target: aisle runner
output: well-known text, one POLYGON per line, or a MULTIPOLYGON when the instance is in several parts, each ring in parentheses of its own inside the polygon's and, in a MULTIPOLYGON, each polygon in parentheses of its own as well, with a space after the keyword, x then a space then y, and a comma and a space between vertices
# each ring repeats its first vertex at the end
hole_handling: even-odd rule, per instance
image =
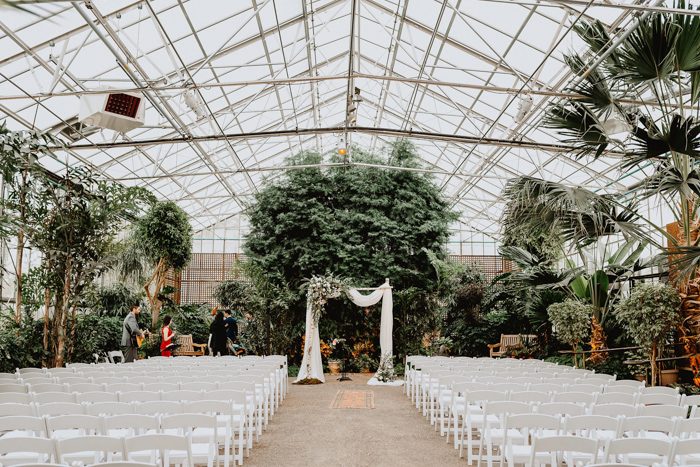
POLYGON ((374 409, 374 394, 372 391, 354 390, 338 390, 329 408, 338 409, 374 409))

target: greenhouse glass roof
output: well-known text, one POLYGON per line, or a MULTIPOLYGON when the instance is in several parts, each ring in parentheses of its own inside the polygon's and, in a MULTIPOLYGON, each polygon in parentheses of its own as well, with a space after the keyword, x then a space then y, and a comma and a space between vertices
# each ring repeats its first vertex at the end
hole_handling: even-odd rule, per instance
POLYGON ((141 1, 93 1, 44 3, 25 7, 34 14, 7 8, 0 10, 0 117, 13 129, 33 128, 50 129, 65 142, 67 149, 56 152, 56 161, 43 161, 48 168, 60 173, 67 164, 92 166, 114 181, 149 187, 158 197, 176 200, 191 216, 195 230, 209 230, 241 214, 264 184, 284 173, 284 158, 305 148, 331 154, 343 141, 375 151, 398 137, 408 137, 417 146, 424 165, 462 216, 462 230, 496 237, 502 206, 499 196, 508 179, 523 174, 615 193, 641 180, 643 173, 622 173, 615 157, 579 161, 567 155, 558 135, 540 126, 544 108, 563 94, 572 77, 562 55, 583 47, 571 28, 581 20, 599 19, 614 33, 630 29, 641 11, 661 7, 660 1, 556 0, 165 0, 141 1), (107 89, 142 92, 146 98, 145 125, 123 134, 78 124, 79 96, 107 89))

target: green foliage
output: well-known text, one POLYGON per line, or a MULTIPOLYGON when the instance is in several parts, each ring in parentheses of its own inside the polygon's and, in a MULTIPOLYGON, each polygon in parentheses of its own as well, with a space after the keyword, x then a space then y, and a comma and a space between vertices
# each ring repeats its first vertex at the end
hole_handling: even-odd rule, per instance
POLYGON ((88 302, 88 306, 95 315, 114 316, 123 318, 131 309, 132 304, 141 298, 140 294, 135 293, 121 283, 116 283, 110 286, 98 288, 91 293, 88 302))
POLYGON ((181 269, 187 265, 191 258, 192 248, 192 228, 185 212, 172 201, 165 201, 154 204, 145 216, 138 220, 135 234, 141 250, 153 264, 164 261, 166 267, 171 267, 177 270, 181 269))
MULTIPOLYGON (((295 324, 304 322, 305 294, 300 288, 303 280, 315 275, 333 274, 351 281, 355 286, 378 286, 388 277, 396 293, 395 312, 395 351, 400 355, 408 351, 408 339, 419 342, 423 330, 438 322, 439 303, 433 296, 437 287, 436 273, 424 249, 433 253, 441 260, 445 257, 444 246, 449 236, 448 225, 456 216, 442 197, 439 188, 426 176, 416 173, 361 167, 350 167, 324 170, 312 168, 289 171, 285 179, 260 191, 256 196, 256 203, 249 211, 251 230, 244 247, 252 265, 265 275, 269 286, 287 290, 291 299, 286 306, 279 306, 277 317, 269 316, 265 328, 277 330, 287 336, 302 332, 295 324), (418 303, 406 301, 399 295, 419 297, 418 303)), ((345 323, 358 322, 359 328, 344 328, 340 336, 351 339, 371 335, 371 321, 363 320, 363 310, 342 300, 336 300, 327 307, 327 316, 321 324, 321 331, 337 331, 345 323)), ((391 160, 404 166, 416 163, 415 148, 404 141, 392 146, 391 160)), ((304 153, 295 157, 292 164, 319 160, 319 155, 304 153)), ((352 158, 359 162, 378 159, 355 149, 352 158)))
POLYGON ((676 289, 667 285, 657 284, 642 284, 634 288, 630 296, 619 304, 615 311, 616 318, 636 344, 647 349, 658 343, 681 322, 680 303, 680 298, 676 289))
POLYGON ((243 317, 245 313, 251 306, 253 299, 253 291, 249 284, 239 281, 231 280, 220 283, 216 288, 214 292, 214 296, 218 303, 230 310, 238 317, 243 317))
POLYGON ((23 316, 20 323, 16 322, 12 313, 8 310, 3 310, 0 314, 0 372, 14 372, 16 368, 41 366, 43 355, 42 345, 43 323, 34 320, 27 315, 23 316))
POLYGON ((109 351, 116 350, 120 348, 122 329, 123 316, 102 316, 90 313, 81 314, 78 315, 76 323, 76 335, 78 336, 71 356, 70 361, 75 362, 91 363, 95 361, 94 356, 95 353, 102 355, 109 351))
POLYGON ((555 329, 555 334, 560 341, 575 347, 589 336, 591 329, 591 317, 594 311, 592 306, 573 299, 567 299, 560 303, 551 304, 547 309, 549 317, 555 329))

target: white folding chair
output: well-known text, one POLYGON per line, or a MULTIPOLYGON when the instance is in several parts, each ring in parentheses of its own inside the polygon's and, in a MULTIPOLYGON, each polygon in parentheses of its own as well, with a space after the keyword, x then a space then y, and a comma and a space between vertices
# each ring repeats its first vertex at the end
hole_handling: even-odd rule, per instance
POLYGON ((592 393, 578 392, 567 392, 555 393, 552 398, 552 402, 567 402, 572 403, 583 404, 589 407, 595 400, 596 394, 592 393))
POLYGON ((89 436, 83 436, 65 439, 60 439, 56 441, 56 456, 58 461, 70 465, 81 464, 85 465, 124 459, 124 446, 121 438, 98 435, 93 435, 89 436))
POLYGON ((108 351, 107 354, 108 359, 110 363, 123 363, 124 361, 124 356, 122 351, 120 350, 117 350, 113 351, 108 351))
POLYGON ((533 413, 534 407, 526 402, 510 401, 497 401, 495 402, 487 402, 484 407, 483 412, 485 422, 483 427, 480 431, 480 438, 478 460, 477 465, 481 466, 482 454, 485 452, 488 467, 492 467, 494 458, 493 453, 496 446, 499 458, 499 465, 503 465, 504 449, 507 437, 513 441, 519 438, 522 439, 521 433, 516 429, 508 429, 506 421, 507 417, 513 415, 533 413))
MULTIPOLYGON (((471 465, 473 461, 473 448, 478 445, 473 438, 473 430, 483 428, 485 425, 486 417, 482 410, 480 411, 475 410, 476 407, 483 407, 484 403, 509 400, 507 392, 483 390, 481 391, 469 391, 464 395, 465 403, 465 407, 462 413, 463 424, 458 432, 456 425, 454 434, 456 442, 458 441, 460 458, 462 457, 464 448, 466 445, 468 463, 471 465)), ((497 422, 496 417, 492 415, 492 421, 497 422)))
POLYGON ((85 414, 85 405, 74 403, 55 402, 57 403, 35 404, 37 414, 41 416, 50 416, 73 415, 85 414))
POLYGON ((59 416, 46 417, 46 425, 49 436, 53 439, 63 439, 96 435, 102 432, 102 420, 99 416, 85 415, 63 415, 59 416))
POLYGON ((98 402, 118 402, 118 396, 116 393, 104 392, 84 392, 82 393, 75 393, 76 399, 78 403, 86 403, 90 404, 98 402))
POLYGON ((101 384, 92 383, 88 383, 83 381, 83 382, 76 384, 68 384, 68 388, 70 392, 80 393, 97 392, 105 392, 105 385, 101 384))
POLYGON ((26 385, 17 383, 4 383, 0 385, 0 393, 27 393, 28 391, 26 385))
POLYGON ((161 393, 162 400, 169 401, 192 401, 201 400, 203 394, 201 391, 183 390, 176 390, 172 391, 165 391, 161 393))
POLYGON ((648 405, 646 406, 639 406, 638 411, 638 415, 643 416, 649 416, 669 418, 679 417, 680 418, 686 418, 689 410, 687 406, 671 405, 648 405))
POLYGON ((178 435, 187 437, 190 441, 190 451, 191 461, 197 464, 206 463, 208 467, 213 467, 215 462, 218 467, 219 460, 218 455, 218 434, 217 436, 218 422, 216 416, 212 415, 188 413, 186 414, 166 415, 161 418, 161 428, 166 434, 170 430, 176 430, 178 435))
POLYGON ((596 394, 602 392, 603 385, 601 384, 598 385, 594 384, 587 384, 588 380, 589 379, 585 379, 586 383, 577 383, 567 386, 566 392, 575 392, 591 394, 596 394))
POLYGON ((679 405, 681 399, 681 395, 677 393, 675 394, 651 393, 641 393, 638 399, 638 403, 644 405, 679 405))
POLYGON ((680 439, 675 442, 674 450, 674 457, 669 461, 669 465, 674 465, 686 466, 694 464, 700 464, 700 439, 696 438, 691 439, 680 439))
POLYGON ((75 403, 76 399, 75 394, 67 392, 46 392, 42 393, 32 393, 33 402, 38 404, 59 403, 75 403))
POLYGON ((154 415, 132 414, 105 416, 103 419, 103 428, 105 435, 119 438, 148 434, 157 434, 160 430, 159 418, 154 415))
POLYGON ((29 404, 32 402, 32 395, 26 392, 22 393, 14 393, 9 392, 5 393, 0 393, 0 404, 8 403, 29 404))
POLYGON ((546 403, 552 401, 552 395, 546 392, 536 391, 524 391, 520 392, 512 392, 510 395, 510 401, 516 401, 534 403, 546 403))
POLYGON ((673 388, 666 386, 654 386, 650 387, 645 387, 641 389, 641 395, 652 394, 665 394, 673 396, 679 396, 679 391, 678 387, 673 388))
MULTIPOLYGON (((514 467, 515 464, 527 464, 530 460, 533 453, 530 441, 536 437, 543 436, 544 433, 552 433, 558 435, 561 427, 561 417, 556 415, 549 415, 537 413, 529 414, 511 415, 506 418, 506 428, 507 426, 504 455, 509 467, 514 467), (515 437, 508 436, 509 430, 518 430, 521 436, 515 437)), ((547 457, 543 455, 539 455, 535 457, 539 461, 547 462, 547 457)))
POLYGON ((190 444, 190 439, 184 436, 161 434, 146 434, 126 438, 124 439, 125 451, 128 459, 134 461, 141 461, 146 458, 145 462, 167 466, 171 465, 170 458, 172 454, 179 462, 182 466, 193 467, 190 444))
POLYGON ((201 391, 207 392, 214 391, 220 389, 227 389, 225 388, 221 388, 218 383, 212 382, 207 382, 190 381, 186 382, 180 382, 180 390, 201 391))
POLYGON ((10 438, 0 438, 0 465, 5 466, 13 466, 18 464, 35 463, 47 463, 51 462, 54 456, 54 441, 50 439, 33 437, 12 437, 10 438))
POLYGON ((660 439, 666 441, 671 441, 673 436, 676 432, 676 419, 652 416, 638 416, 634 417, 626 417, 622 420, 621 427, 621 436, 632 438, 643 438, 660 439))
MULTIPOLYGON (((183 406, 184 413, 201 413, 211 415, 216 417, 218 426, 217 435, 217 442, 220 447, 223 447, 225 455, 224 459, 225 467, 228 467, 231 455, 233 456, 235 462, 242 464, 243 460, 243 453, 244 441, 246 437, 245 428, 245 409, 242 405, 237 409, 233 409, 233 405, 230 401, 204 400, 187 402, 183 406)), ((210 433, 212 430, 203 427, 195 428, 195 434, 197 435, 210 433)))
POLYGON ((674 435, 682 439, 700 438, 700 418, 678 418, 676 421, 676 431, 674 435))
POLYGON ((571 402, 553 402, 541 404, 537 407, 537 413, 549 415, 557 415, 561 417, 568 416, 575 416, 584 415, 586 411, 585 405, 571 402))
POLYGON ((673 443, 664 440, 639 438, 621 438, 608 441, 605 453, 605 460, 608 462, 622 462, 627 463, 640 464, 649 466, 657 464, 668 465, 672 452, 673 443))
POLYGON ((567 435, 585 437, 601 440, 617 439, 620 435, 620 427, 623 417, 613 417, 601 415, 580 415, 582 416, 565 417, 563 434, 567 435))
POLYGON ((47 437, 45 420, 41 417, 29 416, 4 416, 0 418, 0 437, 4 438, 21 437, 47 437))
POLYGON ((150 391, 132 391, 130 392, 122 392, 118 393, 118 400, 121 402, 139 402, 158 401, 162 400, 161 397, 161 393, 150 391))
POLYGON ((140 462, 126 461, 117 461, 115 462, 107 462, 89 465, 88 467, 159 467, 156 463, 152 464, 140 462))
POLYGON ((596 399, 596 405, 607 404, 619 404, 636 405, 639 397, 638 393, 610 392, 605 392, 598 395, 596 399))
POLYGON ((86 405, 86 411, 88 415, 94 415, 105 416, 110 415, 133 414, 135 413, 133 405, 125 402, 95 402, 86 405))
POLYGON ((68 392, 66 385, 58 383, 43 383, 39 384, 29 384, 29 391, 37 394, 49 392, 53 393, 68 392))
POLYGON ((614 380, 616 381, 612 381, 606 386, 610 387, 629 386, 634 387, 640 389, 644 387, 645 386, 645 382, 643 381, 631 380, 614 380))
POLYGON ((557 467, 561 461, 566 461, 566 465, 575 465, 580 461, 585 464, 596 463, 598 458, 598 440, 584 437, 563 435, 565 436, 534 437, 532 449, 529 465, 533 466, 537 465, 548 464, 553 467, 557 467), (543 463, 537 457, 543 453, 550 459, 543 463))
POLYGON ((165 415, 182 413, 182 403, 175 401, 148 401, 135 404, 135 411, 138 413, 148 415, 165 415))
POLYGON ((634 405, 620 403, 596 404, 591 405, 591 415, 600 415, 614 417, 623 416, 627 417, 636 416, 639 410, 638 406, 634 405))
POLYGON ((22 403, 0 403, 0 417, 7 416, 33 416, 37 414, 34 407, 36 406, 22 403))

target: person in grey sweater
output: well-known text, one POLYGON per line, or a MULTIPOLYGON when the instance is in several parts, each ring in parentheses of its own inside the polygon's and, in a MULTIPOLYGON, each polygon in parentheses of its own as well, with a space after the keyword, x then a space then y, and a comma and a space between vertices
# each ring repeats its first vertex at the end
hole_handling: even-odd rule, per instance
POLYGON ((137 317, 140 312, 141 304, 137 302, 132 304, 131 311, 128 313, 123 322, 123 330, 121 342, 122 349, 124 356, 124 363, 132 362, 136 359, 138 350, 137 336, 144 337, 144 332, 138 327, 137 317))

